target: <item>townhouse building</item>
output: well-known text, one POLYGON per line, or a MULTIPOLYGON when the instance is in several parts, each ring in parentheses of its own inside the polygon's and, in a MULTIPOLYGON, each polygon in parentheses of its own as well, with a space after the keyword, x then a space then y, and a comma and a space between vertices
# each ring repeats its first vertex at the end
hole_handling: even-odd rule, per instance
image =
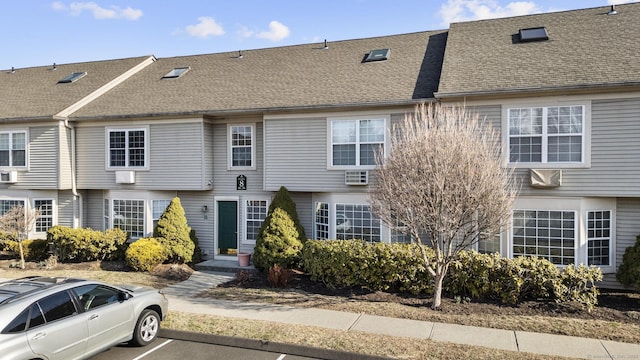
POLYGON ((150 235, 156 221, 172 197, 178 196, 208 258, 234 258, 237 252, 251 252, 273 193, 284 185, 292 195, 309 239, 362 239, 387 242, 408 241, 403 235, 381 223, 370 211, 366 193, 375 183, 375 151, 388 153, 392 126, 423 101, 466 106, 484 117, 500 131, 505 165, 514 167, 522 189, 514 207, 512 225, 494 240, 478 244, 479 251, 499 251, 503 256, 538 255, 562 266, 575 261, 599 266, 607 273, 605 285, 616 286, 613 275, 625 250, 640 232, 640 165, 637 153, 640 125, 640 46, 635 37, 640 31, 640 3, 617 6, 615 15, 606 7, 453 24, 444 30, 235 52, 163 58, 146 57, 8 70, 0 73, 0 212, 18 204, 42 209, 32 237, 41 236, 52 224, 99 229, 121 227, 134 239, 150 235))

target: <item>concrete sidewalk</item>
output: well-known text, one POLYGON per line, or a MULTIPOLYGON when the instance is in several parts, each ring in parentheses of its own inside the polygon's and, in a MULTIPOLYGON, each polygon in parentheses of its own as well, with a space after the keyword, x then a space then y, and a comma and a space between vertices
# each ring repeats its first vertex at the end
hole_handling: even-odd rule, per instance
POLYGON ((169 298, 170 311, 176 311, 214 315, 329 328, 347 331, 359 331, 387 335, 471 345, 521 352, 589 359, 640 359, 640 345, 634 344, 558 335, 518 331, 514 331, 393 318, 312 308, 299 308, 270 304, 237 302, 193 297, 199 292, 234 279, 235 275, 231 273, 196 271, 188 280, 166 288, 165 292, 169 298))

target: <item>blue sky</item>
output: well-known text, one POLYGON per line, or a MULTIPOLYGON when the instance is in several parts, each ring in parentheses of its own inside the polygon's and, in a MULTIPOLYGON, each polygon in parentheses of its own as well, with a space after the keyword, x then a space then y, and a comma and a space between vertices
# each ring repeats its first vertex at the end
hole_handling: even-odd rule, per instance
POLYGON ((76 1, 19 0, 2 2, 0 69, 20 68, 48 65, 152 55, 166 57, 255 49, 315 42, 353 39, 447 28, 450 22, 603 6, 632 1, 622 0, 537 0, 526 1, 490 0, 218 0, 110 0, 76 1))

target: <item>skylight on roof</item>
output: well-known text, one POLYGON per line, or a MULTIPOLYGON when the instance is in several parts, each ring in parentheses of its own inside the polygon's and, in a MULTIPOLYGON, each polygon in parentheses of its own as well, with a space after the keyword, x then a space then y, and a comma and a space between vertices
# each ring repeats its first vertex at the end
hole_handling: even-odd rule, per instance
POLYGON ((180 77, 190 69, 190 67, 179 67, 173 69, 161 78, 164 78, 162 79, 173 78, 178 78, 180 77))
POLYGON ((87 75, 87 72, 75 72, 58 81, 58 83, 70 83, 74 82, 87 75))
POLYGON ((520 29, 519 33, 521 42, 543 41, 549 39, 548 33, 546 27, 537 27, 533 28, 520 29))
POLYGON ((387 60, 390 52, 390 48, 385 48, 383 49, 378 49, 370 51, 370 52, 367 56, 364 61, 367 62, 380 61, 387 60))

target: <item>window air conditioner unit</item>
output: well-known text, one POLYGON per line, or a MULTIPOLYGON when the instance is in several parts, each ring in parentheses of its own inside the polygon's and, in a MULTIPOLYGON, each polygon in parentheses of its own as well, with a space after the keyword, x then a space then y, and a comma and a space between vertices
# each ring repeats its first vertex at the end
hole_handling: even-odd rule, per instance
POLYGON ((135 171, 116 171, 115 174, 115 179, 117 184, 134 184, 135 182, 135 171))
POLYGON ((368 171, 345 171, 345 184, 348 185, 367 185, 368 183, 368 171))
POLYGON ((530 169, 530 183, 531 187, 544 189, 547 188, 556 188, 562 185, 562 170, 558 169, 530 169))
POLYGON ((15 183, 17 180, 17 171, 3 171, 5 172, 0 172, 0 183, 15 183))

